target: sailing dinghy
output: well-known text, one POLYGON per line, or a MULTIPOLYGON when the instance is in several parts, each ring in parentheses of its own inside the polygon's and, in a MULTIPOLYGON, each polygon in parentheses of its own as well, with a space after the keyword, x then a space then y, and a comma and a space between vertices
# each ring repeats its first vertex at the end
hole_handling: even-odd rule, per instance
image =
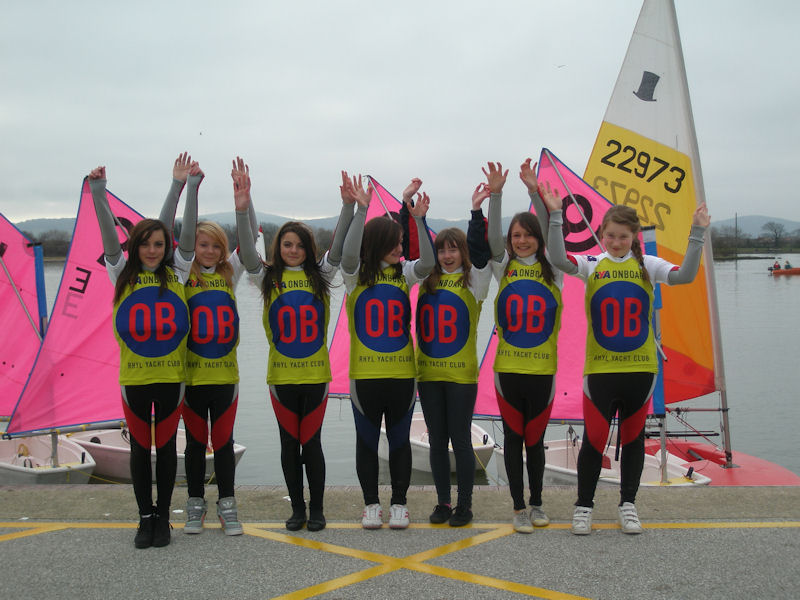
MULTIPOLYGON (((0 213, 0 327, 4 334, 5 343, 0 346, 0 415, 6 419, 10 416, 22 391, 41 344, 41 337, 46 321, 46 309, 41 246, 35 245, 0 213)), ((0 440, 0 484, 57 483, 83 483, 87 481, 95 466, 91 456, 74 443, 56 434, 46 437, 31 436, 0 440)))

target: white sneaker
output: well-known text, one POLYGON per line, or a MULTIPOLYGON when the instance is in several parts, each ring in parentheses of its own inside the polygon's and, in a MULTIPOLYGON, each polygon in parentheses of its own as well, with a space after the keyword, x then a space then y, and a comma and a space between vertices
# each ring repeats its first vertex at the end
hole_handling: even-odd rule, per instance
POLYGON ((389 527, 393 529, 404 529, 408 527, 410 522, 409 513, 406 505, 394 504, 390 508, 390 512, 389 527))
POLYGON ((367 529, 376 529, 381 528, 383 523, 382 518, 382 510, 381 505, 377 503, 365 506, 362 516, 362 528, 367 529))
POLYGON ((512 523, 515 531, 521 533, 532 533, 534 530, 527 510, 523 509, 519 511, 515 511, 512 523))
POLYGON ((545 514, 541 506, 531 505, 530 510, 530 518, 531 524, 535 527, 544 527, 549 525, 550 521, 549 517, 545 514))
POLYGON ((571 529, 572 533, 576 535, 588 535, 591 533, 592 519, 592 508, 580 506, 576 506, 573 517, 571 529))
POLYGON ((643 528, 639 519, 635 505, 629 502, 626 502, 618 507, 619 517, 622 532, 628 534, 639 534, 643 532, 643 528))

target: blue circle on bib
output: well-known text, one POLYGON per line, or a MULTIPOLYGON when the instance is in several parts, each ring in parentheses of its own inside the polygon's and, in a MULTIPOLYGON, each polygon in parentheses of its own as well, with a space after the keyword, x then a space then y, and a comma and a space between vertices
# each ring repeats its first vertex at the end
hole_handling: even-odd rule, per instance
POLYGON ((115 325, 118 334, 127 347, 136 354, 144 357, 153 358, 166 356, 178 348, 189 330, 189 317, 187 306, 181 297, 169 289, 162 291, 159 286, 147 286, 135 290, 122 301, 117 311, 115 325))
POLYGON ((470 332, 470 321, 468 307, 461 297, 451 291, 440 289, 433 293, 421 294, 417 305, 416 318, 417 341, 422 352, 429 357, 439 359, 452 356, 464 348, 470 332))
POLYGON ((616 352, 629 352, 640 348, 648 338, 650 327, 650 299, 647 291, 638 285, 627 281, 615 281, 604 285, 595 292, 590 303, 591 323, 593 334, 597 342, 605 349, 616 352))
POLYGON ((503 334, 503 339, 511 345, 520 348, 533 348, 545 343, 551 336, 555 327, 558 303, 549 288, 537 281, 529 279, 521 279, 510 282, 498 296, 496 307, 496 321, 503 334))
POLYGON ((410 333, 410 302, 407 294, 399 287, 387 284, 377 284, 363 290, 356 300, 353 315, 356 335, 359 341, 372 351, 383 353, 389 353, 401 350, 409 343, 410 333))
POLYGON ((325 314, 325 307, 322 301, 308 291, 295 290, 282 293, 270 303, 268 315, 269 324, 272 334, 272 344, 279 353, 290 358, 300 359, 309 357, 316 353, 323 345, 326 331, 325 314))
POLYGON ((234 299, 227 292, 219 290, 205 290, 190 297, 187 302, 191 319, 191 328, 187 343, 187 348, 194 353, 206 359, 217 359, 228 355, 236 346, 239 336, 239 318, 234 299))

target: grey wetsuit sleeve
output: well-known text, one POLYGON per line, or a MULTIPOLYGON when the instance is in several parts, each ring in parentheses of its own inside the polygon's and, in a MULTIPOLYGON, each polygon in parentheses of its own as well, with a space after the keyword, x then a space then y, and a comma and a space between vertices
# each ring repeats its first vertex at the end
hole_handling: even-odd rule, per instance
POLYGON ((547 248, 549 233, 549 214, 537 190, 534 192, 529 194, 534 210, 536 216, 540 226, 545 244, 547 248))
POLYGON ((108 263, 112 265, 117 265, 122 255, 122 250, 116 230, 115 221, 106 197, 106 179, 89 179, 89 183, 91 191, 96 214, 100 228, 105 257, 108 263))
POLYGON ((690 232, 687 250, 681 265, 677 270, 669 272, 668 277, 668 281, 669 285, 686 284, 691 283, 694 279, 698 271, 704 244, 704 236, 706 228, 697 225, 693 225, 690 232))
POLYGON ((550 262, 558 269, 568 274, 574 275, 578 273, 578 266, 568 259, 566 252, 562 230, 562 210, 552 210, 549 215, 549 241, 547 248, 550 262))
POLYGON ((360 253, 365 221, 366 219, 367 207, 359 205, 351 222, 344 241, 340 267, 344 273, 354 274, 358 268, 360 261, 360 253))
POLYGON ((188 178, 188 188, 178 248, 183 258, 188 261, 192 260, 194 255, 198 208, 198 189, 203 177, 198 175, 190 175, 188 178))
POLYGON ((488 211, 488 240, 492 259, 496 262, 502 262, 505 250, 505 243, 502 233, 502 193, 491 193, 488 211))
POLYGON ((414 217, 418 236, 418 244, 420 252, 420 257, 414 266, 415 274, 422 280, 431 273, 436 263, 436 259, 432 240, 429 233, 427 225, 424 218, 414 217))
POLYGON ((255 240, 258 236, 259 224, 252 200, 252 198, 248 205, 248 218, 253 240, 255 240))
POLYGON ((173 178, 171 185, 161 209, 159 220, 165 224, 171 235, 173 234, 175 216, 181 193, 185 184, 183 181, 173 178))
POLYGON ((332 242, 328 254, 328 263, 334 267, 338 267, 342 259, 342 254, 345 237, 348 231, 354 215, 353 204, 343 204, 342 206, 332 242))
POLYGON ((239 241, 239 256, 248 273, 256 274, 262 269, 262 264, 255 247, 255 239, 252 233, 251 223, 249 213, 244 211, 235 211, 236 218, 237 230, 239 241))

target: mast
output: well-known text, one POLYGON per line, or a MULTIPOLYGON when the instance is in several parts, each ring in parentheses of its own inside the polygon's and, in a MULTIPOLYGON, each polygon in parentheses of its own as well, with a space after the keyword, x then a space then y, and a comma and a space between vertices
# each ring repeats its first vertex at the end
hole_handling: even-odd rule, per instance
MULTIPOLYGON (((728 412, 727 392, 725 376, 716 285, 714 274, 713 251, 710 233, 707 231, 703 252, 713 349, 715 385, 720 395, 720 423, 727 468, 733 467, 728 412)), ((684 60, 675 7, 673 0, 669 0, 669 15, 675 38, 674 42, 678 58, 677 62, 684 104, 688 114, 688 126, 690 133, 688 140, 691 150, 690 155, 692 166, 695 194, 697 205, 706 202, 700 158, 684 60)))

